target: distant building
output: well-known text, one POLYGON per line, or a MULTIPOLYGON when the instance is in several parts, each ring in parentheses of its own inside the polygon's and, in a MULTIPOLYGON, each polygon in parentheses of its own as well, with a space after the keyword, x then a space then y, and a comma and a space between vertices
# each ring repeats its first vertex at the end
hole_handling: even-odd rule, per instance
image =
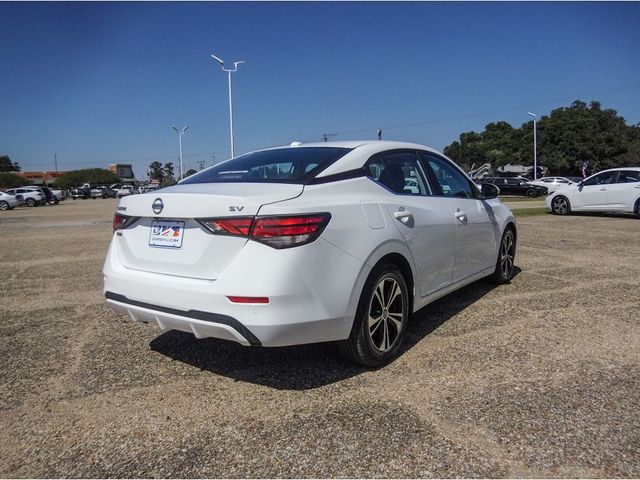
POLYGON ((124 181, 133 181, 135 177, 134 178, 134 173, 131 164, 112 164, 107 168, 114 173, 124 181))
POLYGON ((43 172, 11 172, 26 179, 30 182, 35 185, 48 185, 52 184, 58 178, 62 176, 65 172, 59 172, 45 171, 43 172))

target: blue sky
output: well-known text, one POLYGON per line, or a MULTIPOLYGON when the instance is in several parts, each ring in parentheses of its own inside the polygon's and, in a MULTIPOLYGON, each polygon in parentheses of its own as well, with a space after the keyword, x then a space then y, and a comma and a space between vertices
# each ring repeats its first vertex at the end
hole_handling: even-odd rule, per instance
POLYGON ((26 170, 53 170, 53 155, 57 152, 59 170, 132 162, 137 176, 142 177, 150 161, 177 161, 177 137, 170 127, 188 125, 184 138, 185 170, 201 159, 211 164, 214 152, 218 161, 229 156, 227 78, 210 56, 214 52, 227 61, 246 60, 234 77, 234 106, 237 152, 295 141, 320 141, 324 132, 342 132, 336 139, 375 138, 375 128, 384 127, 384 139, 414 141, 442 149, 464 131, 481 130, 488 122, 504 120, 518 126, 527 120, 527 110, 543 115, 576 99, 599 99, 604 107, 616 109, 631 125, 640 122, 640 3, 311 3, 0 3, 3 34, 0 43, 0 154, 8 154, 26 170))

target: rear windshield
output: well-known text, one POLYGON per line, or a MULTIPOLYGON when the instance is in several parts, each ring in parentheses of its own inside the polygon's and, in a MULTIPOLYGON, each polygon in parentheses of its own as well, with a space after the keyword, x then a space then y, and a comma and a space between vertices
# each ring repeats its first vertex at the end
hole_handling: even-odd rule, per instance
POLYGON ((225 162, 197 173, 183 180, 181 184, 237 182, 278 183, 304 183, 351 150, 347 148, 325 147, 295 147, 261 151, 247 154, 225 162))

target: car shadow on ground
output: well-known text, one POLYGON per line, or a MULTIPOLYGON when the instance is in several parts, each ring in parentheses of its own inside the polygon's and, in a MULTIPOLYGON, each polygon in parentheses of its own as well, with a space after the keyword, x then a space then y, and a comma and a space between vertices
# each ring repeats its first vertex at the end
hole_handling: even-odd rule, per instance
MULTIPOLYGON (((253 383, 284 390, 302 390, 313 389, 344 380, 368 370, 367 368, 352 364, 341 357, 336 344, 330 343, 271 348, 259 347, 244 347, 233 342, 210 338, 198 340, 192 334, 178 331, 169 331, 159 336, 150 342, 151 349, 174 360, 188 364, 200 369, 240 381, 253 383)), ((414 313, 407 328, 407 335, 400 354, 402 355, 448 320, 483 297, 498 286, 488 280, 480 280, 446 296, 414 313)), ((515 275, 521 270, 515 267, 515 275)))

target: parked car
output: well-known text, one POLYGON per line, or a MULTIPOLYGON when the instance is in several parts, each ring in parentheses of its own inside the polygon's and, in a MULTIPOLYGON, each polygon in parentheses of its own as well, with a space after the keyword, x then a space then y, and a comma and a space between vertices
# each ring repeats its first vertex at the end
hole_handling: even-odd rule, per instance
POLYGON ((28 187, 24 187, 35 191, 39 191, 44 194, 46 201, 49 205, 57 205, 60 201, 53 192, 52 190, 47 187, 43 186, 30 186, 28 187))
POLYGON ((626 167, 602 171, 576 184, 565 186, 557 190, 546 199, 546 207, 556 215, 567 215, 574 211, 613 212, 622 212, 635 213, 640 217, 640 167, 626 167))
POLYGON ((547 188, 549 194, 555 192, 559 188, 563 186, 570 185, 582 181, 579 177, 576 181, 575 178, 577 177, 544 177, 537 180, 528 182, 533 185, 543 186, 547 188))
POLYGON ((116 191, 116 193, 118 198, 121 198, 125 196, 132 195, 138 193, 137 188, 131 185, 125 185, 116 191))
POLYGON ((82 187, 77 187, 70 190, 69 195, 73 200, 75 200, 79 198, 84 199, 86 199, 90 197, 90 189, 89 189, 82 187))
POLYGON ((114 217, 114 233, 104 266, 104 292, 108 305, 138 322, 151 323, 163 330, 175 329, 193 333, 198 337, 218 337, 246 345, 281 346, 337 340, 345 356, 365 366, 379 366, 391 360, 401 347, 410 314, 437 299, 472 282, 490 275, 500 284, 511 280, 516 249, 516 224, 511 211, 496 198, 498 190, 494 185, 484 185, 481 192, 457 165, 438 152, 422 145, 383 141, 332 142, 276 148, 246 154, 194 174, 178 184, 155 192, 121 198, 114 217))
POLYGON ((482 183, 489 183, 495 185, 499 188, 501 194, 518 195, 525 195, 532 198, 542 195, 546 195, 548 191, 546 187, 532 184, 520 178, 508 177, 486 177, 482 179, 482 183))
POLYGON ((45 205, 46 201, 45 194, 41 191, 26 187, 21 187, 17 188, 7 189, 6 192, 12 195, 22 195, 25 204, 29 207, 34 207, 40 205, 45 205))
POLYGON ((0 211, 8 210, 12 210, 17 206, 21 204, 21 199, 16 197, 16 196, 6 192, 0 190, 0 211))
POLYGON ((95 186, 90 190, 90 197, 94 199, 99 198, 105 199, 106 198, 116 198, 117 192, 108 187, 103 185, 95 186))

